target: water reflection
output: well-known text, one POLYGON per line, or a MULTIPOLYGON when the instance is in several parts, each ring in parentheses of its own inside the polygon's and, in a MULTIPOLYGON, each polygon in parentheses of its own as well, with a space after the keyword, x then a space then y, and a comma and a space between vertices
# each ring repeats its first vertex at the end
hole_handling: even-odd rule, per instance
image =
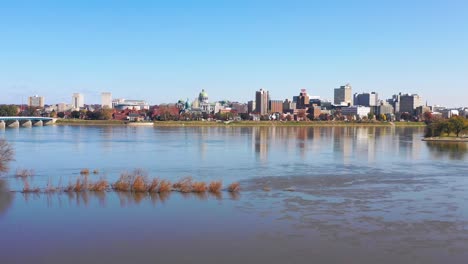
MULTIPOLYGON (((140 205, 143 203, 149 202, 154 206, 165 203, 169 200, 171 196, 179 196, 186 200, 193 199, 201 201, 215 200, 222 201, 224 197, 222 192, 216 193, 174 193, 170 192, 160 193, 123 192, 122 192, 115 192, 111 191, 107 192, 63 192, 41 193, 21 193, 20 197, 22 197, 26 205, 32 202, 46 202, 48 209, 57 206, 61 209, 66 203, 68 206, 87 207, 94 204, 100 207, 107 207, 108 201, 114 199, 118 201, 119 205, 123 208, 140 205)), ((0 215, 10 207, 13 199, 13 194, 9 191, 0 191, 0 215)), ((231 200, 239 200, 241 194, 233 192, 228 192, 228 198, 231 200)))
POLYGON ((0 179, 0 217, 7 212, 10 207, 11 207, 13 199, 13 194, 8 190, 6 181, 0 179))
POLYGON ((438 158, 442 158, 447 157, 452 160, 463 160, 465 157, 468 151, 468 143, 446 142, 426 142, 428 148, 433 157, 438 158))

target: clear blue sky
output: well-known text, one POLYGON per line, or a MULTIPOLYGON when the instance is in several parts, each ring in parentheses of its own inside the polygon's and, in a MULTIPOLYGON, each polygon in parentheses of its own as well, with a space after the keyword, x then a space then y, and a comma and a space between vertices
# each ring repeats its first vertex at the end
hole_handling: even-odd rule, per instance
POLYGON ((270 91, 273 99, 286 99, 298 94, 301 88, 307 88, 310 94, 332 99, 334 88, 349 82, 353 87, 353 92, 375 91, 386 97, 398 92, 419 93, 432 104, 443 104, 451 106, 468 105, 468 1, 462 1, 354 1, 276 1, 272 0, 194 1, 116 1, 81 0, 77 1, 40 1, 4 0, 0 9, 0 103, 19 103, 32 94, 44 95, 48 104, 62 102, 70 103, 72 92, 85 93, 85 103, 100 103, 99 92, 109 91, 116 97, 145 99, 151 103, 173 102, 181 98, 195 98, 202 88, 206 89, 212 100, 225 99, 243 101, 254 99, 254 91, 262 87, 270 91))

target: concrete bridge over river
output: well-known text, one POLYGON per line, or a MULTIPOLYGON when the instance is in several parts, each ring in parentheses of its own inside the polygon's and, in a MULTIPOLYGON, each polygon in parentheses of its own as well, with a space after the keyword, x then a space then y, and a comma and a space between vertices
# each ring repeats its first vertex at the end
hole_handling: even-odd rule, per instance
POLYGON ((38 126, 50 125, 54 123, 55 123, 56 119, 55 118, 45 117, 37 117, 17 116, 2 116, 4 117, 0 117, 0 129, 7 128, 27 127, 38 126))

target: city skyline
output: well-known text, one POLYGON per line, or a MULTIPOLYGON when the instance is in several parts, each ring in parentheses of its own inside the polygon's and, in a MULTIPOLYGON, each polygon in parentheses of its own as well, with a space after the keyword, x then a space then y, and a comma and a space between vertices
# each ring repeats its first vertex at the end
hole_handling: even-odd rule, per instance
POLYGON ((0 89, 6 94, 0 98, 0 103, 26 103, 28 97, 36 94, 45 96, 48 103, 70 102, 70 94, 77 92, 84 94, 88 103, 99 103, 101 91, 109 91, 121 98, 144 98, 152 104, 172 102, 180 97, 195 96, 202 89, 208 90, 213 101, 226 99, 244 102, 254 99, 253 91, 263 88, 269 91, 274 99, 287 99, 304 87, 311 94, 333 100, 333 89, 350 82, 356 92, 378 92, 381 98, 387 98, 398 92, 420 94, 431 104, 445 105, 449 107, 465 106, 467 101, 465 76, 468 71, 468 34, 466 30, 468 3, 460 1, 443 2, 419 1, 393 1, 389 3, 353 3, 342 1, 319 3, 296 1, 286 3, 267 1, 238 1, 231 3, 207 1, 176 1, 165 3, 146 1, 134 3, 118 3, 103 1, 90 3, 45 1, 22 4, 15 1, 4 4, 0 14, 0 28, 5 39, 0 50, 0 89))

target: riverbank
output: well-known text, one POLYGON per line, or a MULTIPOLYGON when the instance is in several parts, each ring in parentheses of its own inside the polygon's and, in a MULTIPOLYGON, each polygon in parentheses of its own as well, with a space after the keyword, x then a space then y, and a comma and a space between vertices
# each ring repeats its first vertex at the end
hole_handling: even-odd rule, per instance
POLYGON ((461 137, 463 138, 457 137, 427 137, 429 138, 425 138, 421 139, 424 141, 431 142, 447 142, 460 143, 464 143, 462 142, 468 143, 468 137, 461 137))
POLYGON ((60 119, 55 123, 58 125, 94 125, 92 126, 100 125, 107 126, 118 125, 144 126, 167 127, 328 127, 332 126, 341 127, 389 127, 393 126, 400 127, 423 127, 426 125, 421 122, 355 122, 333 121, 288 121, 284 122, 280 121, 244 121, 226 122, 204 121, 155 121, 154 123, 148 122, 130 122, 115 120, 92 120, 70 119, 60 119))

